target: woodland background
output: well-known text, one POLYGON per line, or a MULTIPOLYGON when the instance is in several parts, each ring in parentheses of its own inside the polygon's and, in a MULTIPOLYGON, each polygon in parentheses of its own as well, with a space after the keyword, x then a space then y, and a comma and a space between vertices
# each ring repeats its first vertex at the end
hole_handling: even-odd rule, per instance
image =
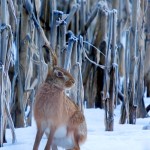
POLYGON ((0 23, 1 27, 0 38, 0 147, 5 141, 5 130, 8 124, 12 131, 13 138, 13 142, 15 142, 16 137, 14 128, 25 127, 32 125, 32 109, 35 95, 39 85, 43 82, 47 73, 47 63, 54 63, 53 56, 57 55, 58 66, 67 69, 74 77, 76 81, 76 85, 68 92, 82 110, 84 104, 88 108, 100 108, 105 110, 105 131, 113 131, 114 125, 114 109, 120 102, 122 105, 121 110, 120 123, 136 124, 136 118, 143 117, 147 117, 147 113, 150 109, 150 104, 145 109, 144 98, 144 92, 146 88, 148 96, 150 95, 150 76, 149 72, 150 68, 150 34, 150 0, 71 0, 0 0, 0 23))

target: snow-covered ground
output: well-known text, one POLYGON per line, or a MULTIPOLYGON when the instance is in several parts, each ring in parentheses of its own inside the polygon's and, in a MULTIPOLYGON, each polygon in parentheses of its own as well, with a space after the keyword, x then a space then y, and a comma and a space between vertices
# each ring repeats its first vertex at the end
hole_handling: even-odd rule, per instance
MULTIPOLYGON (((87 140, 84 145, 81 146, 81 150, 150 150, 150 130, 142 130, 143 126, 148 125, 150 122, 150 118, 141 119, 137 119, 137 121, 136 125, 131 125, 127 124, 121 125, 117 122, 119 122, 120 112, 120 106, 119 106, 115 109, 114 116, 115 121, 114 126, 114 131, 112 132, 107 132, 105 131, 104 120, 104 110, 96 109, 85 109, 85 114, 87 122, 88 130, 88 136, 87 140)), ((16 129, 17 138, 17 142, 15 144, 11 144, 11 134, 9 128, 7 131, 7 144, 4 144, 4 148, 0 148, 2 150, 32 150, 36 132, 36 126, 34 122, 32 127, 16 129)), ((43 150, 46 143, 46 137, 44 136, 41 142, 39 150, 43 150)), ((146 98, 146 104, 150 104, 150 99, 146 98)))

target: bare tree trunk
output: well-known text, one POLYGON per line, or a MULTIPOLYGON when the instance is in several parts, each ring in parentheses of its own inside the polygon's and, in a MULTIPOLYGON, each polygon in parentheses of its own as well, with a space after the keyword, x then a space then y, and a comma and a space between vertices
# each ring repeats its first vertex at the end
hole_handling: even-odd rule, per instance
MULTIPOLYGON (((112 8, 117 10, 119 5, 120 0, 113 0, 112 3, 112 8)), ((118 15, 119 15, 119 14, 118 13, 118 15)))
POLYGON ((72 19, 75 14, 79 9, 79 4, 74 4, 72 7, 72 8, 68 16, 65 21, 66 21, 67 25, 67 29, 70 23, 71 23, 72 19))
POLYGON ((17 98, 18 98, 16 102, 17 103, 16 108, 16 115, 15 126, 18 127, 24 127, 25 125, 25 110, 26 104, 25 89, 24 91, 25 85, 25 80, 27 60, 25 59, 27 58, 29 42, 31 38, 30 35, 27 35, 29 28, 29 21, 28 23, 29 18, 28 13, 27 15, 25 8, 24 10, 23 5, 22 3, 21 12, 21 30, 20 41, 20 45, 21 47, 19 51, 19 55, 17 59, 19 60, 18 67, 18 77, 17 94, 18 94, 17 98))
POLYGON ((87 31, 87 30, 96 16, 99 9, 99 8, 97 5, 92 12, 90 16, 84 26, 81 32, 81 35, 85 35, 87 31))
POLYGON ((140 3, 140 12, 138 18, 139 18, 138 25, 138 29, 141 29, 139 30, 138 31, 138 53, 139 57, 138 74, 138 79, 140 79, 137 86, 137 92, 138 90, 137 99, 138 103, 137 112, 137 117, 142 117, 142 118, 146 117, 147 113, 145 108, 144 99, 144 59, 145 51, 144 53, 145 44, 144 46, 145 34, 144 32, 145 28, 144 30, 145 25, 144 24, 145 14, 144 3, 148 3, 146 2, 141 0, 140 3), (144 17, 141 17, 142 16, 144 17))
POLYGON ((77 62, 77 56, 78 58, 77 49, 77 41, 75 41, 73 45, 73 48, 71 56, 71 72, 75 80, 75 84, 73 88, 71 89, 70 94, 71 99, 77 104, 78 100, 77 102, 77 98, 78 84, 78 76, 79 72, 77 62))
MULTIPOLYGON (((51 43, 52 47, 54 50, 54 51, 57 50, 57 46, 56 48, 57 42, 57 26, 59 19, 62 19, 63 12, 55 10, 53 13, 54 13, 53 16, 53 21, 51 34, 51 38, 49 39, 51 39, 51 43)), ((56 51, 57 54, 60 54, 58 52, 56 51)), ((57 55, 59 56, 61 55, 57 55)))
POLYGON ((112 43, 110 43, 112 39, 112 23, 111 18, 109 13, 109 29, 108 44, 106 54, 105 62, 105 66, 104 79, 104 84, 102 96, 104 101, 105 115, 105 130, 108 131, 113 129, 110 129, 110 125, 109 122, 110 120, 112 125, 113 119, 114 118, 108 118, 111 117, 109 113, 109 98, 110 100, 109 91, 110 82, 109 71, 108 67, 110 64, 110 44, 112 43))
POLYGON ((70 70, 71 64, 71 56, 74 42, 75 42, 74 34, 71 32, 69 36, 70 36, 68 42, 68 46, 66 51, 65 52, 65 60, 64 67, 66 70, 70 70))
POLYGON ((86 12, 85 8, 86 10, 85 4, 86 6, 86 1, 85 0, 81 0, 81 4, 80 15, 80 21, 81 19, 80 24, 80 29, 82 33, 84 31, 85 19, 86 12))
POLYGON ((109 92, 109 96, 110 96, 108 100, 107 98, 107 105, 108 109, 106 113, 107 113, 105 120, 106 122, 106 129, 104 130, 109 131, 113 131, 114 129, 114 102, 116 97, 115 96, 115 92, 116 92, 115 90, 116 82, 118 79, 116 77, 116 68, 117 70, 116 61, 116 28, 117 14, 116 10, 113 10, 113 11, 112 15, 110 19, 112 19, 113 23, 112 21, 112 45, 111 58, 111 62, 110 77, 109 92))
POLYGON ((60 22, 59 29, 59 57, 58 55, 59 59, 58 65, 61 67, 65 66, 64 65, 64 61, 65 63, 64 58, 64 52, 66 48, 66 23, 64 20, 61 24, 60 22))
POLYGON ((121 115, 120 119, 120 123, 123 124, 126 122, 126 118, 128 123, 129 121, 129 100, 128 95, 129 97, 128 93, 129 91, 128 87, 129 87, 128 81, 129 77, 129 71, 128 67, 129 69, 129 63, 130 65, 129 60, 130 62, 129 57, 129 49, 128 51, 129 47, 129 31, 126 31, 126 36, 125 51, 125 56, 124 60, 126 60, 124 65, 126 66, 124 66, 125 70, 124 83, 123 88, 124 86, 124 101, 122 105, 121 112, 122 112, 121 115))
POLYGON ((136 43, 137 45, 136 41, 137 31, 137 13, 139 4, 139 0, 133 0, 132 3, 132 21, 130 33, 130 60, 131 64, 130 62, 129 80, 129 123, 131 124, 135 124, 136 122, 136 106, 137 108, 136 99, 135 82, 136 74, 136 65, 137 67, 136 56, 137 48, 136 43))
MULTIPOLYGON (((1 44, 0 45, 1 45, 0 54, 0 87, 1 85, 0 92, 0 147, 4 146, 3 145, 3 137, 5 133, 4 132, 4 88, 5 88, 3 84, 4 82, 4 77, 3 79, 4 73, 4 66, 6 57, 7 49, 6 50, 7 44, 7 39, 6 41, 7 34, 7 30, 4 28, 3 32, 0 33, 1 34, 0 36, 1 36, 0 40, 1 44)), ((7 2, 4 0, 2 0, 1 3, 1 17, 2 15, 1 21, 1 25, 4 24, 2 25, 6 26, 7 13, 6 12, 7 2)), ((1 30, 2 32, 2 29, 1 30)))
MULTIPOLYGON (((2 64, 2 48, 0 43, 0 86, 1 86, 0 91, 0 147, 4 146, 3 145, 3 93, 2 95, 3 91, 3 83, 2 85, 3 81, 3 73, 4 67, 3 69, 4 66, 2 64)), ((0 41, 1 43, 1 31, 0 33, 0 41)), ((1 21, 0 19, 0 23, 1 25, 1 21)))
POLYGON ((4 132, 3 128, 4 128, 3 124, 4 122, 3 117, 4 119, 3 113, 4 115, 3 111, 4 107, 3 100, 4 99, 3 96, 3 77, 4 65, 3 67, 2 63, 1 61, 0 68, 0 86, 1 84, 0 93, 0 147, 4 146, 3 145, 3 133, 4 135, 3 131, 4 132))
MULTIPOLYGON (((99 8, 98 12, 98 16, 96 26, 95 32, 96 38, 95 36, 94 44, 95 46, 100 48, 101 52, 101 53, 97 52, 93 53, 96 55, 97 62, 101 65, 104 65, 106 60, 106 50, 107 46, 106 42, 107 44, 106 38, 107 40, 107 25, 108 13, 103 9, 103 5, 99 8)), ((100 107, 98 108, 103 108, 104 106, 102 97, 101 93, 103 89, 104 83, 104 71, 103 69, 98 67, 97 70, 97 81, 96 79, 97 84, 96 89, 97 87, 96 91, 95 106, 96 108, 100 107)), ((100 3, 99 4, 100 6, 100 3)))
POLYGON ((1 4, 1 13, 2 17, 1 21, 1 26, 0 43, 1 41, 0 48, 0 83, 1 89, 0 94, 1 92, 0 107, 0 146, 3 146, 3 142, 6 142, 5 136, 7 123, 7 119, 8 119, 11 130, 12 131, 13 139, 12 141, 15 142, 16 138, 15 136, 14 125, 11 118, 10 111, 9 107, 7 107, 6 103, 10 103, 11 95, 11 86, 9 78, 8 73, 9 68, 11 59, 11 50, 12 46, 13 38, 11 27, 6 23, 10 22, 8 20, 9 17, 8 16, 7 10, 8 12, 8 6, 6 2, 7 1, 2 1, 1 4))
POLYGON ((78 87, 77 94, 77 101, 79 106, 82 111, 83 111, 83 107, 84 97, 84 89, 83 85, 82 70, 82 62, 83 48, 83 37, 81 36, 80 35, 77 49, 78 58, 77 56, 78 73, 78 85, 77 89, 78 87))
MULTIPOLYGON (((123 5, 123 1, 121 0, 119 1, 118 16, 118 25, 117 30, 118 28, 117 33, 118 33, 117 40, 118 50, 119 56, 118 60, 119 62, 118 61, 119 67, 119 74, 120 78, 124 77, 125 78, 124 80, 124 84, 127 83, 125 71, 129 68, 125 68, 125 62, 127 65, 128 61, 127 60, 129 59, 125 59, 125 53, 124 51, 126 51, 127 53, 128 47, 127 48, 128 43, 128 39, 126 35, 126 49, 124 49, 122 42, 123 31, 122 26, 123 28, 123 20, 122 22, 123 18, 122 11, 123 5)), ((125 123, 126 119, 126 97, 125 97, 123 101, 122 100, 121 112, 120 123, 123 124, 125 123)), ((124 86, 124 90, 123 92, 125 95, 126 96, 128 95, 125 94, 127 89, 126 88, 127 85, 124 86)), ((121 89, 118 90, 122 90, 122 86, 121 89)), ((119 85, 118 86, 119 88, 119 85)))
POLYGON ((149 60, 150 52, 150 18, 149 20, 150 16, 150 3, 148 0, 147 2, 147 9, 146 16, 145 31, 145 36, 146 34, 145 41, 145 53, 144 66, 144 70, 145 86, 147 86, 147 95, 149 98, 150 94, 150 72, 149 74, 150 68, 149 66, 150 62, 150 58, 149 60))

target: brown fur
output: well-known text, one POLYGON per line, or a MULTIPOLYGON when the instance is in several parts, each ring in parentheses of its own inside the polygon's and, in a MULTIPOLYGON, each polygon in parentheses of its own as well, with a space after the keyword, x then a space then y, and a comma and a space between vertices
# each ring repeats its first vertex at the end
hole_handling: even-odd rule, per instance
POLYGON ((48 140, 46 145, 45 150, 49 150, 52 145, 53 140, 55 131, 62 125, 66 125, 67 129, 67 132, 66 137, 70 135, 73 135, 74 139, 74 143, 75 147, 74 146, 73 150, 80 150, 79 144, 83 143, 86 139, 87 135, 87 129, 85 119, 83 113, 82 113, 77 105, 71 101, 69 97, 65 95, 64 90, 73 86, 74 82, 75 82, 72 76, 68 72, 63 69, 58 67, 54 67, 54 68, 48 71, 48 74, 46 79, 39 89, 36 95, 36 98, 34 108, 34 116, 37 126, 37 133, 33 149, 37 150, 41 139, 43 134, 44 134, 44 131, 48 137, 48 140), (50 128, 50 133, 47 133, 45 129, 50 128))

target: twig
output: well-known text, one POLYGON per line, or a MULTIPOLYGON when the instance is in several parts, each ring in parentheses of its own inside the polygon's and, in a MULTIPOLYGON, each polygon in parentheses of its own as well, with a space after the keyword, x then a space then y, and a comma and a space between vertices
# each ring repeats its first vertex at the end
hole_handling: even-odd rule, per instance
POLYGON ((94 48, 105 57, 106 57, 104 53, 99 50, 99 49, 89 42, 87 41, 83 41, 83 43, 85 43, 89 45, 94 48))
POLYGON ((87 55, 85 51, 85 48, 83 46, 84 50, 83 52, 87 60, 98 67, 102 68, 100 69, 104 69, 107 68, 103 65, 100 65, 90 59, 87 55))

